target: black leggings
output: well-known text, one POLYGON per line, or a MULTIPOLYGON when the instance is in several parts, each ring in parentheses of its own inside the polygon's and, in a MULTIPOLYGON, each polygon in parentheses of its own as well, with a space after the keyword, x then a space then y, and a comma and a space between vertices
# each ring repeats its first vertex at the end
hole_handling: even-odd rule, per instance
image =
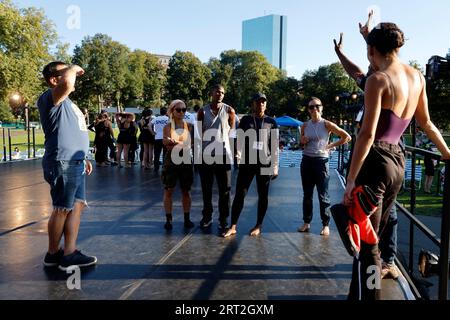
MULTIPOLYGON (((388 143, 376 141, 372 146, 368 155, 364 162, 356 180, 356 185, 368 185, 377 195, 381 197, 382 201, 376 212, 370 216, 371 223, 374 229, 378 234, 379 238, 384 240, 383 229, 380 229, 380 225, 385 227, 390 215, 390 211, 401 188, 404 176, 404 170, 405 162, 404 155, 399 145, 388 144, 388 143)), ((377 279, 374 274, 375 266, 379 272, 381 272, 381 263, 378 245, 368 245, 363 243, 361 249, 360 253, 353 266, 352 281, 350 288, 349 300, 374 300, 379 299, 380 287, 374 284, 381 283, 381 278, 377 279)))
POLYGON ((246 166, 240 165, 239 171, 237 179, 235 196, 232 204, 231 223, 233 225, 237 224, 240 215, 244 205, 244 200, 250 186, 255 176, 257 185, 258 197, 257 225, 262 225, 268 206, 268 200, 269 188, 271 179, 271 175, 261 175, 261 167, 257 166, 246 166))

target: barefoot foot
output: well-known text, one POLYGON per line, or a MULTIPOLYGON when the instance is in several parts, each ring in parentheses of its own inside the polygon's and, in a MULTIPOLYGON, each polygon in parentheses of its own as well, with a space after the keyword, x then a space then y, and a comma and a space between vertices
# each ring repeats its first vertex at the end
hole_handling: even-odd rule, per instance
POLYGON ((255 237, 259 236, 261 233, 261 229, 260 227, 256 227, 250 230, 250 236, 255 237))
POLYGON ((233 229, 231 228, 229 229, 224 233, 221 235, 225 238, 229 237, 236 234, 237 233, 236 229, 233 229))

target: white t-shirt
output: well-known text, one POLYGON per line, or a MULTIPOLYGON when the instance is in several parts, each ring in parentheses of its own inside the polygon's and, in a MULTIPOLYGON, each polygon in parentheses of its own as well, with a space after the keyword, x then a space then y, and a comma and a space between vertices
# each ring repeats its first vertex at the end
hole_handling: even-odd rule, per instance
POLYGON ((193 125, 195 125, 196 121, 196 117, 192 113, 186 112, 184 119, 187 122, 193 125))
POLYGON ((152 120, 151 123, 153 126, 155 133, 155 139, 158 140, 162 140, 163 138, 163 131, 164 127, 168 124, 169 120, 169 118, 165 115, 163 116, 159 116, 152 120))

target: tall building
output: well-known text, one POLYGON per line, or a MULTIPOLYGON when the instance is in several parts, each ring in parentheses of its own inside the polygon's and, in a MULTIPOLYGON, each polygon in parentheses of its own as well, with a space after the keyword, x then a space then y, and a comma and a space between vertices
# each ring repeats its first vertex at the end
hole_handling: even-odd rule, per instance
POLYGON ((271 64, 280 69, 286 70, 286 59, 287 37, 287 17, 280 15, 270 15, 243 21, 242 36, 242 50, 247 51, 257 51, 263 54, 271 64))
POLYGON ((159 59, 159 63, 165 68, 167 69, 169 65, 171 57, 172 56, 167 55, 155 54, 155 56, 159 59))

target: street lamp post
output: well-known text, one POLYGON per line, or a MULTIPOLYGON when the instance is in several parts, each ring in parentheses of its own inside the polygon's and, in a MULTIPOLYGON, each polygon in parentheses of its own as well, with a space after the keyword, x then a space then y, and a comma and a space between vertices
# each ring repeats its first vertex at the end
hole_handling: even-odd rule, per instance
POLYGON ((27 132, 27 144, 28 154, 28 158, 29 160, 31 156, 31 152, 30 131, 29 112, 29 106, 27 102, 24 106, 25 120, 25 124, 26 128, 25 129, 27 132))

